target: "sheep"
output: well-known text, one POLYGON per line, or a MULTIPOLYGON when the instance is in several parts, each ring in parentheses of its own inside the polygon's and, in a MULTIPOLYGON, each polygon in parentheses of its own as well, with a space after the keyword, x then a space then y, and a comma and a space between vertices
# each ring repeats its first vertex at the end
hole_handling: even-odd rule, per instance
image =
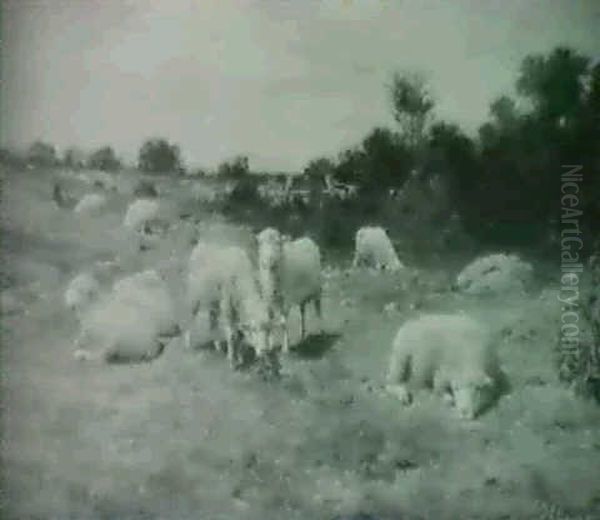
POLYGON ((82 314, 89 306, 93 302, 98 298, 101 292, 100 284, 94 275, 85 272, 79 274, 69 282, 64 294, 64 300, 68 309, 75 313, 78 318, 81 318, 82 314))
POLYGON ((64 301, 67 308, 71 311, 80 319, 86 309, 100 297, 102 290, 102 285, 110 281, 120 268, 119 262, 111 261, 100 261, 89 269, 78 274, 68 283, 64 295, 64 301))
POLYGON ((94 214, 99 212, 105 207, 107 202, 106 197, 100 194, 94 193, 90 193, 92 194, 87 194, 83 197, 79 201, 73 209, 74 213, 79 214, 94 214))
POLYGON ((393 271, 403 268, 403 264, 401 263, 385 230, 380 227, 362 227, 357 231, 355 239, 355 254, 352 267, 357 268, 362 266, 393 271))
POLYGON ((489 331, 478 322, 469 316, 460 314, 432 314, 422 316, 407 322, 400 327, 393 342, 392 352, 387 373, 387 389, 405 405, 412 401, 412 391, 427 388, 433 388, 434 392, 455 406, 462 418, 473 419, 491 403, 498 388, 500 369, 489 331))
MULTIPOLYGON (((245 251, 237 246, 224 247, 199 241, 192 251, 189 262, 188 285, 188 306, 193 320, 201 310, 208 311, 209 327, 214 344, 218 349, 218 342, 214 337, 220 327, 225 334, 228 359, 233 366, 239 363, 241 354, 238 348, 241 336, 245 336, 260 358, 270 349, 267 332, 268 326, 266 307, 260 296, 252 265, 245 251)), ((190 331, 185 341, 191 346, 190 331)))
POLYGON ((176 335, 179 327, 176 322, 174 307, 168 288, 162 276, 155 270, 146 270, 118 280, 113 287, 113 298, 121 302, 139 307, 147 310, 147 318, 153 320, 154 324, 158 329, 160 335, 167 336, 176 335))
POLYGON ((301 324, 301 341, 306 337, 306 327, 305 316, 306 306, 309 302, 313 302, 319 322, 319 332, 321 331, 322 319, 321 305, 322 289, 320 250, 314 241, 306 237, 294 241, 284 238, 275 228, 267 228, 257 235, 258 245, 259 278, 262 294, 268 305, 270 319, 272 324, 277 320, 283 332, 283 353, 289 352, 289 342, 288 319, 290 311, 293 306, 298 305, 300 310, 301 324))
POLYGON ((152 359, 161 353, 167 340, 179 333, 179 327, 175 319, 175 313, 172 299, 164 281, 156 271, 149 270, 123 278, 115 283, 111 291, 101 297, 87 309, 82 318, 80 333, 75 342, 76 349, 75 356, 79 359, 93 359, 100 357, 108 362, 120 360, 139 361, 152 359), (100 356, 89 354, 91 346, 100 347, 100 356))
POLYGON ((459 274, 456 280, 456 289, 467 294, 475 295, 496 294, 514 291, 523 291, 532 278, 533 269, 531 264, 523 261, 516 255, 512 254, 508 255, 500 253, 481 257, 466 266, 459 274))
POLYGON ((160 208, 160 204, 156 200, 140 198, 131 203, 128 208, 123 222, 124 226, 129 229, 136 232, 146 232, 149 230, 149 226, 159 220, 160 208))

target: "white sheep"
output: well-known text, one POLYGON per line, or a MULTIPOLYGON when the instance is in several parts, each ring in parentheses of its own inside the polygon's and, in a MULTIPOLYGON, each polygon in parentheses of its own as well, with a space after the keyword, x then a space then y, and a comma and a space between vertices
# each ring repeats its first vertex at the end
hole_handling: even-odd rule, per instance
MULTIPOLYGON (((237 246, 224 247, 200 242, 194 248, 190 257, 188 279, 188 302, 192 317, 192 324, 201 311, 208 313, 210 333, 214 343, 218 347, 218 342, 215 338, 220 329, 225 335, 228 359, 233 366, 241 361, 241 352, 239 348, 242 335, 246 338, 259 357, 266 353, 269 349, 267 329, 269 325, 266 308, 259 292, 252 265, 245 251, 237 246)), ((186 343, 191 344, 189 331, 186 343)))
POLYGON ((313 302, 319 321, 319 333, 322 323, 321 303, 322 289, 320 252, 316 242, 306 237, 293 241, 285 238, 276 230, 272 228, 267 228, 257 235, 258 245, 259 277, 262 294, 267 303, 271 322, 278 320, 283 330, 283 351, 287 353, 289 349, 289 342, 288 319, 291 308, 298 305, 300 310, 301 324, 301 340, 306 337, 306 325, 305 316, 306 306, 309 302, 313 302))
POLYGON ((126 228, 136 232, 145 232, 152 223, 158 221, 160 216, 160 205, 157 200, 149 199, 136 199, 128 207, 123 223, 126 228))
POLYGON ((357 231, 355 239, 355 254, 353 262, 353 267, 368 267, 376 269, 384 269, 394 271, 403 268, 403 264, 401 263, 385 230, 380 227, 362 227, 357 231))
POLYGON ((119 280, 113 285, 113 299, 126 304, 131 304, 147 311, 147 319, 152 320, 160 335, 168 336, 175 335, 178 328, 172 298, 166 283, 162 276, 155 270, 146 270, 126 277, 119 280))
POLYGON ((179 328, 176 322, 173 302, 165 283, 156 271, 144 271, 124 278, 115 283, 111 291, 104 295, 87 309, 82 318, 80 334, 76 341, 76 357, 80 359, 94 359, 94 355, 86 355, 90 348, 94 351, 100 350, 100 357, 108 361, 119 359, 139 361, 153 358, 161 352, 167 340, 178 333, 179 328))
POLYGON ((468 316, 460 314, 448 315, 423 315, 400 326, 394 340, 387 375, 388 390, 399 398, 403 404, 409 404, 412 400, 412 391, 430 388, 454 404, 462 418, 474 418, 490 404, 497 392, 500 371, 489 331, 477 321, 468 316))
POLYGON ((106 206, 107 202, 106 197, 100 194, 94 193, 90 193, 82 197, 73 209, 74 213, 79 214, 95 214, 99 212, 106 206))
POLYGON ((101 287, 99 282, 93 274, 85 272, 79 274, 72 279, 68 284, 64 294, 64 300, 67 307, 70 310, 80 319, 83 313, 89 306, 93 302, 98 298, 101 292, 101 287))
POLYGON ((110 281, 120 268, 119 263, 114 261, 100 261, 87 270, 80 273, 73 278, 67 285, 64 295, 65 304, 70 311, 74 312, 76 316, 80 319, 82 315, 90 305, 99 299, 102 291, 102 286, 110 281))
POLYGON ((500 253, 481 257, 466 266, 457 277, 456 286, 462 292, 473 295, 496 294, 514 291, 523 291, 532 278, 533 270, 531 264, 523 261, 515 254, 508 255, 500 253))

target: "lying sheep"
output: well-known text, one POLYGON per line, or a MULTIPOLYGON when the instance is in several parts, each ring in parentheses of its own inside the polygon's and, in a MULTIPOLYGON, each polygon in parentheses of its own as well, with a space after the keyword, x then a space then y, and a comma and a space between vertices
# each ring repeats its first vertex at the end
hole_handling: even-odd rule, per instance
POLYGON ((118 301, 145 309, 147 313, 147 319, 152 320, 154 325, 158 328, 158 334, 165 336, 175 336, 179 327, 176 322, 175 312, 171 296, 164 280, 156 270, 146 270, 118 280, 113 287, 113 298, 118 301))
POLYGON ((523 261, 516 255, 512 254, 508 255, 501 253, 480 257, 465 267, 458 276, 456 282, 456 288, 463 293, 474 295, 499 294, 514 291, 523 291, 532 279, 533 269, 531 264, 523 261))
POLYGON ((399 398, 403 404, 409 404, 412 400, 412 391, 431 387, 439 395, 444 397, 456 407, 462 418, 474 418, 492 402, 498 389, 500 369, 488 330, 472 318, 464 315, 438 315, 432 314, 419 317, 406 323, 400 327, 393 342, 392 352, 387 375, 388 390, 399 398))
POLYGON ((377 269, 383 269, 392 271, 400 269, 403 267, 385 230, 380 227, 362 227, 357 231, 355 239, 355 254, 353 262, 353 267, 367 267, 377 269))
MULTIPOLYGON (((190 255, 188 278, 188 303, 193 321, 200 311, 208 312, 210 333, 217 348, 218 340, 214 339, 220 330, 225 334, 228 359, 233 366, 241 362, 241 352, 239 348, 241 337, 245 337, 256 353, 260 357, 270 349, 268 342, 268 324, 266 308, 260 296, 251 263, 245 251, 235 246, 226 247, 200 242, 195 247, 190 255)), ((192 343, 188 332, 187 344, 192 343)))
POLYGON ((115 283, 111 291, 104 295, 87 309, 82 318, 80 334, 76 341, 76 357, 80 359, 100 358, 106 361, 140 361, 149 360, 159 355, 168 340, 180 331, 176 322, 173 302, 165 283, 156 271, 145 271, 122 279, 115 283), (99 354, 88 354, 90 350, 99 354))
POLYGON ((289 352, 288 316, 292 307, 298 305, 300 310, 301 322, 301 339, 305 338, 306 332, 305 313, 307 303, 313 302, 318 319, 322 322, 321 303, 322 290, 320 250, 314 241, 307 237, 292 241, 283 238, 279 232, 272 228, 267 228, 258 234, 259 277, 262 294, 267 303, 271 322, 278 320, 283 331, 283 352, 289 352))
POLYGON ((83 314, 90 305, 99 299, 102 291, 102 285, 109 283, 112 278, 119 270, 119 263, 111 261, 106 262, 98 262, 89 269, 75 276, 68 284, 64 294, 64 299, 66 307, 76 315, 80 319, 83 314))
POLYGON ((100 296, 101 291, 101 287, 99 282, 93 274, 85 272, 79 274, 69 282, 64 294, 64 300, 68 309, 74 313, 80 320, 85 310, 100 296))
POLYGON ((106 206, 107 202, 106 197, 100 194, 95 193, 91 193, 85 195, 76 205, 73 211, 77 214, 94 214, 99 212, 106 206))

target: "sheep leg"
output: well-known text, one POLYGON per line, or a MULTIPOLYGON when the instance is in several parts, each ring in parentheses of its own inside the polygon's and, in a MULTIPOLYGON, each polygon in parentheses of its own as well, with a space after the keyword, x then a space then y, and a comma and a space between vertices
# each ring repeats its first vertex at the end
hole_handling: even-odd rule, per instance
POLYGON ((219 301, 211 302, 209 310, 209 323, 210 337, 213 338, 213 346, 216 351, 220 351, 220 343, 218 339, 215 339, 215 335, 217 334, 219 322, 220 312, 219 301))
POLYGON ((284 315, 281 318, 281 325, 283 329, 283 352, 288 354, 289 350, 289 337, 288 328, 287 317, 288 316, 284 315))
POLYGON ((306 332, 306 302, 302 302, 299 306, 300 311, 301 323, 301 341, 305 340, 306 332))
POLYGON ((444 401, 447 405, 452 406, 454 405, 454 399, 451 391, 451 387, 450 383, 447 378, 442 375, 439 371, 434 375, 433 382, 433 389, 435 394, 444 401))
POLYGON ((321 295, 319 294, 314 300, 315 313, 317 317, 318 321, 318 334, 322 334, 323 330, 323 321, 322 314, 321 299, 321 295))
POLYGON ((393 355, 391 361, 387 376, 387 381, 386 390, 391 394, 398 398, 403 405, 409 405, 412 401, 412 396, 405 383, 407 382, 410 376, 410 369, 411 359, 409 355, 402 354, 404 355, 393 355))
POLYGON ((229 326, 227 326, 226 329, 227 356, 227 358, 232 368, 235 366, 236 358, 236 353, 234 333, 233 329, 229 326))

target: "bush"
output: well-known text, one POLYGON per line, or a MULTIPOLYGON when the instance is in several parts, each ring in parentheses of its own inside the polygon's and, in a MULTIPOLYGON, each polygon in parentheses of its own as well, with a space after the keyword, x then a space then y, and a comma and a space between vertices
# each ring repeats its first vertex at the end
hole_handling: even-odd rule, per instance
POLYGON ((220 178, 238 180, 250 173, 249 168, 249 162, 247 156, 239 156, 231 160, 223 162, 218 166, 217 173, 220 178))
POLYGON ((29 164, 38 167, 52 167, 58 164, 55 147, 53 145, 39 141, 35 141, 29 148, 27 154, 27 160, 29 164))

